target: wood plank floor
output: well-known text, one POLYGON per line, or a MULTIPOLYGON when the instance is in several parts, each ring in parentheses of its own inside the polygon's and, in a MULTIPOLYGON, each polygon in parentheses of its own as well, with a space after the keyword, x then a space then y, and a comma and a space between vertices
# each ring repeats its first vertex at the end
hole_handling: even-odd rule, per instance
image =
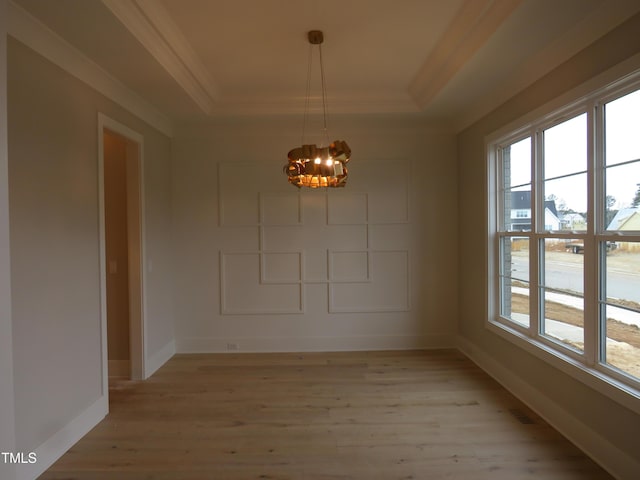
POLYGON ((146 382, 122 382, 111 387, 111 413, 44 474, 40 479, 117 480, 352 479, 448 479, 535 480, 608 479, 612 477, 456 350, 431 351, 272 354, 177 355, 146 382))

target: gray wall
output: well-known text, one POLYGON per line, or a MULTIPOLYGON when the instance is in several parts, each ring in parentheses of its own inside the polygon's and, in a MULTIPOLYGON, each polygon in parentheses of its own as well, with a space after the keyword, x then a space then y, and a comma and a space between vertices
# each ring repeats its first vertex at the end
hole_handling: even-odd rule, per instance
POLYGON ((174 139, 173 191, 176 243, 176 337, 178 351, 225 351, 228 343, 237 344, 240 351, 281 351, 410 348, 454 345, 457 313, 457 225, 455 140, 453 134, 440 132, 414 117, 385 116, 377 119, 337 115, 331 118, 331 136, 347 140, 353 150, 348 187, 329 191, 299 190, 288 184, 282 170, 289 150, 300 144, 301 116, 230 120, 180 129, 174 139), (371 277, 367 280, 366 251, 370 254, 371 277), (335 260, 332 272, 326 271, 330 258, 335 260), (262 254, 264 269, 258 266, 262 254))
POLYGON ((174 340, 171 296, 170 207, 170 140, 106 98, 9 36, 8 45, 9 196, 10 200, 11 277, 16 442, 18 451, 33 451, 95 403, 102 395, 99 259, 98 163, 97 114, 101 112, 144 136, 147 259, 153 261, 153 272, 147 273, 147 358, 174 340))
MULTIPOLYGON (((9 236, 9 227, 7 133, 6 77, 7 73, 6 54, 6 34, 7 4, 6 0, 0 0, 0 387, 0 451, 10 452, 15 450, 14 396, 13 387, 13 359, 11 301, 9 236)), ((12 465, 0 462, 0 477, 11 480, 15 474, 15 470, 12 465)))
POLYGON ((460 242, 459 255, 461 268, 460 277, 460 335, 534 390, 541 392, 559 407, 574 415, 577 420, 630 456, 640 461, 637 438, 640 427, 640 416, 537 358, 516 347, 485 328, 487 301, 485 266, 487 246, 487 161, 484 142, 486 136, 523 116, 639 52, 638 33, 640 29, 640 16, 637 15, 544 77, 459 135, 458 140, 459 164, 459 216, 460 242))

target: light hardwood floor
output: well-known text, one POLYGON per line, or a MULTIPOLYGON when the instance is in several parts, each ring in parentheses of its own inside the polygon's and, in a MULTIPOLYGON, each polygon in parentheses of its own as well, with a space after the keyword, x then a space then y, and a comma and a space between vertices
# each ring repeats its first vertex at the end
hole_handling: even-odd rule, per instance
POLYGON ((122 382, 111 387, 111 414, 39 478, 43 479, 116 480, 353 479, 380 480, 403 479, 448 479, 535 480, 607 479, 612 478, 552 428, 456 350, 437 351, 264 354, 176 355, 146 382, 122 382))

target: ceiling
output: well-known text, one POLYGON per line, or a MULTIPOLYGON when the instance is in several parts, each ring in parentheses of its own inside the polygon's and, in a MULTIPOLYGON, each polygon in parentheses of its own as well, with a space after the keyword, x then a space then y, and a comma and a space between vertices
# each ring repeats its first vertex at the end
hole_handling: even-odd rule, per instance
MULTIPOLYGON (((640 10, 640 0, 199 0, 14 0, 14 6, 21 8, 174 121, 198 120, 223 115, 254 115, 300 113, 304 107, 309 46, 306 36, 309 30, 318 29, 324 31, 323 55, 330 113, 384 114, 389 113, 413 114, 460 129, 479 118, 640 10)), ((320 82, 316 55, 312 78, 313 110, 319 110, 320 82)))

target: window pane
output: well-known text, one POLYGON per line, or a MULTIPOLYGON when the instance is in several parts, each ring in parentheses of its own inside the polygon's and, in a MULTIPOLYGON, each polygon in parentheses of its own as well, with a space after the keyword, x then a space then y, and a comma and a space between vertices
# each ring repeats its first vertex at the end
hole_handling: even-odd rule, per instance
POLYGON ((527 238, 517 238, 503 237, 501 241, 500 286, 500 315, 523 326, 529 327, 529 242, 527 238))
POLYGON ((601 288, 604 293, 605 309, 604 334, 606 341, 603 347, 603 362, 639 379, 640 379, 640 242, 616 242, 616 249, 611 249, 609 241, 605 244, 608 251, 604 257, 605 271, 604 280, 605 284, 601 288))
POLYGON ((516 190, 511 190, 505 191, 505 196, 504 203, 505 207, 504 216, 504 225, 506 231, 531 231, 531 192, 529 186, 516 190))
POLYGON ((531 183, 531 137, 526 138, 503 148, 503 163, 504 185, 506 189, 531 183))
POLYGON ((640 162, 635 162, 622 165, 606 168, 606 189, 605 220, 606 230, 640 230, 640 195, 640 162), (635 207, 632 206, 636 203, 635 207))
POLYGON ((531 231, 531 198, 530 194, 531 188, 531 137, 522 140, 502 148, 502 178, 503 186, 502 211, 500 217, 502 223, 500 227, 502 231, 531 231))
POLYGON ((545 207, 544 214, 544 222, 543 226, 545 231, 554 230, 570 230, 581 231, 586 230, 587 196, 587 175, 585 173, 552 180, 548 180, 544 182, 545 207))
POLYGON ((559 124, 544 131, 544 178, 548 179, 573 173, 582 172, 587 169, 587 117, 585 113, 559 124))
POLYGON ((640 311, 640 242, 630 242, 618 241, 614 243, 610 241, 606 243, 608 250, 605 260, 606 268, 606 283, 603 287, 603 291, 606 292, 606 302, 630 307, 640 311))
POLYGON ((605 105, 605 142, 606 164, 610 165, 631 160, 640 159, 640 89, 605 105))
POLYGON ((584 256, 572 253, 572 249, 566 247, 584 244, 580 239, 573 239, 568 241, 564 239, 544 239, 544 246, 541 276, 541 297, 543 301, 543 312, 541 330, 542 334, 549 336, 577 350, 583 351, 584 346, 584 266, 583 262, 584 256))
POLYGON ((606 305, 605 313, 606 317, 605 330, 605 335, 606 341, 603 362, 616 368, 640 380, 640 313, 631 311, 624 310, 618 307, 606 305))

